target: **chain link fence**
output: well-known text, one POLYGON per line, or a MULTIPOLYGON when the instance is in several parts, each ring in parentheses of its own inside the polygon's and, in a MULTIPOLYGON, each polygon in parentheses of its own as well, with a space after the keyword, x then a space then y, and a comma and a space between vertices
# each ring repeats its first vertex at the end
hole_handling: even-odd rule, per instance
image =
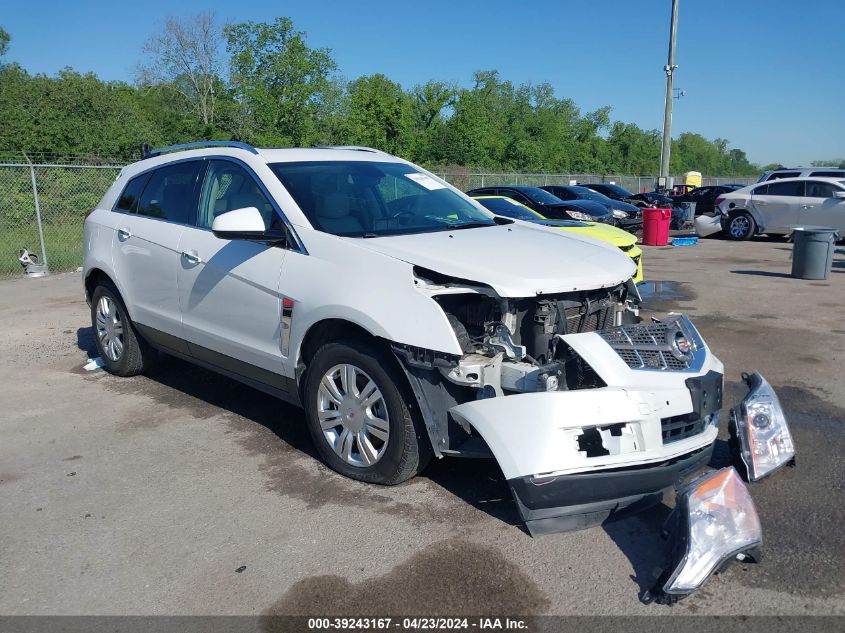
MULTIPOLYGON (((525 185, 530 186, 567 185, 579 183, 614 183, 634 193, 656 190, 657 176, 635 176, 579 173, 574 174, 534 173, 505 172, 501 173, 481 173, 459 170, 435 170, 434 173, 451 184, 465 191, 480 187, 502 185, 525 185)), ((750 185, 757 181, 757 177, 702 177, 702 186, 734 183, 735 184, 750 185)), ((684 179, 680 176, 675 176, 674 183, 679 185, 684 179)))
POLYGON ((121 170, 120 165, 93 166, 46 164, 37 165, 0 163, 0 276, 22 273, 23 269, 18 259, 19 250, 26 249, 55 272, 73 270, 82 265, 83 246, 82 227, 85 214, 95 206, 121 170))
MULTIPOLYGON (((85 162, 98 164, 31 164, 23 162, 0 162, 0 276, 22 274, 23 268, 18 260, 19 251, 25 249, 34 254, 53 272, 74 270, 82 264, 83 251, 82 226, 85 214, 94 207, 117 176, 124 161, 106 164, 102 158, 85 162)), ((592 174, 510 173, 480 173, 469 170, 451 168, 434 172, 463 191, 478 187, 509 184, 540 186, 554 184, 613 182, 633 192, 650 191, 655 187, 657 177, 592 174)), ((703 185, 726 183, 752 184, 757 178, 720 177, 703 179, 703 185)), ((676 182, 682 182, 682 178, 676 176, 676 182)))

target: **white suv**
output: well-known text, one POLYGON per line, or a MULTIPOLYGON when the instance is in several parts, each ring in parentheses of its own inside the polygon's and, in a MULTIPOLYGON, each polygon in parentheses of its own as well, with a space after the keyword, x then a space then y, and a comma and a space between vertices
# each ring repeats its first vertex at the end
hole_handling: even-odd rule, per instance
POLYGON ((722 228, 732 240, 746 240, 758 233, 777 234, 789 234, 797 227, 823 226, 837 229, 841 234, 845 234, 845 179, 817 177, 813 178, 788 178, 771 180, 724 194, 714 202, 721 216, 722 228))
POLYGON ((533 533, 588 525, 621 508, 658 499, 661 491, 708 461, 718 430, 723 368, 687 318, 677 315, 639 324, 635 266, 620 250, 598 241, 495 216, 443 180, 404 160, 369 148, 257 149, 238 143, 199 143, 151 151, 145 159, 126 167, 85 222, 84 281, 99 350, 108 371, 125 377, 144 371, 160 350, 222 373, 303 407, 309 430, 322 458, 336 471, 369 483, 396 484, 418 473, 432 456, 487 456, 496 458, 533 533))

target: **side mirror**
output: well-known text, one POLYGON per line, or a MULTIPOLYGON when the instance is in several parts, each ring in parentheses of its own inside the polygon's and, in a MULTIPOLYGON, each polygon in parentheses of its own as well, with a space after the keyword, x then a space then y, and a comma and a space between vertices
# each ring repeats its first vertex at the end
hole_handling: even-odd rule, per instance
POLYGON ((215 236, 221 239, 232 240, 244 240, 262 242, 271 242, 276 243, 285 241, 285 234, 281 231, 267 229, 262 216, 256 207, 245 207, 223 213, 215 218, 212 225, 212 231, 215 236))
POLYGON ((833 192, 833 197, 837 199, 845 199, 845 191, 841 190, 837 190, 833 192))

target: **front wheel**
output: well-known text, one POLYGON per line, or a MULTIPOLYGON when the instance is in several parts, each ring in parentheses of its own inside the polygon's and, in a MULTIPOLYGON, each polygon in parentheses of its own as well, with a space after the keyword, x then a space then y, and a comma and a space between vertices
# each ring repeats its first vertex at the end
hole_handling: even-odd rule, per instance
POLYGON ((319 349, 309 365, 304 392, 304 404, 309 431, 322 459, 334 470, 353 479, 387 485, 397 484, 414 476, 424 468, 431 456, 431 448, 425 430, 412 413, 402 388, 404 378, 388 356, 370 344, 354 341, 344 341, 325 345, 319 349))
POLYGON ((752 216, 748 212, 738 212, 731 216, 728 222, 727 233, 730 239, 737 241, 743 241, 748 239, 754 235, 756 231, 756 224, 752 216))
POLYGON ((91 312, 97 350, 107 371, 118 376, 133 376, 141 373, 150 367, 154 361, 156 352, 138 334, 116 289, 112 286, 103 284, 96 287, 92 294, 91 312))

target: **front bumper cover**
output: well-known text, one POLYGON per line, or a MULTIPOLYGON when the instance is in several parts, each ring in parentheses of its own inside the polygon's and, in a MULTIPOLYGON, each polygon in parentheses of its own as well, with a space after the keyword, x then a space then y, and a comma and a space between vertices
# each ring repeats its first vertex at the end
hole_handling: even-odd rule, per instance
POLYGON ((532 536, 588 528, 620 515, 645 509, 662 501, 664 491, 707 464, 712 453, 713 444, 663 463, 537 479, 530 477, 511 479, 508 483, 523 521, 532 536))
POLYGON ((718 416, 722 403, 723 367, 694 332, 690 334, 695 343, 694 356, 683 371, 630 367, 598 332, 561 337, 598 373, 609 387, 514 394, 462 403, 449 409, 452 418, 467 430, 480 435, 501 467, 522 516, 532 534, 583 528, 600 522, 626 508, 642 507, 660 499, 663 490, 681 481, 684 476, 707 463, 718 432, 718 416))

